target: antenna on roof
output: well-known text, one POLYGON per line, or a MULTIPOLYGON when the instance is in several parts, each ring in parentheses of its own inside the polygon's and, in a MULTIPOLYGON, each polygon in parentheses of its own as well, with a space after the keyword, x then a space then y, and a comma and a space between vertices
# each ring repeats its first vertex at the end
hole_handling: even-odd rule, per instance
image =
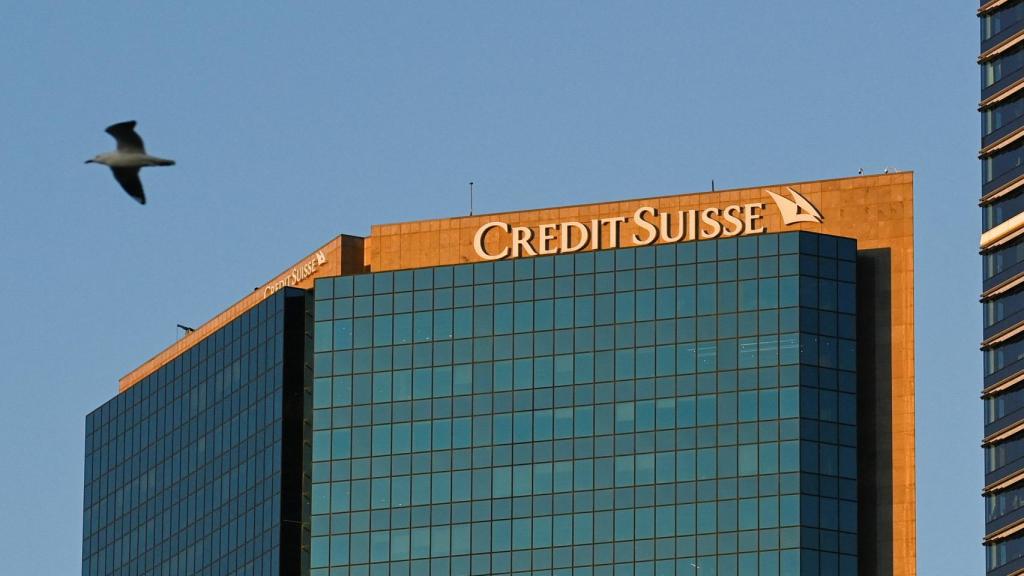
POLYGON ((472 216, 473 214, 473 200, 474 184, 471 180, 471 182, 469 182, 469 192, 470 204, 469 215, 472 216))
POLYGON ((711 191, 714 192, 715 190, 715 182, 713 178, 711 181, 711 191))
POLYGON ((191 327, 181 324, 177 324, 176 327, 184 331, 186 335, 195 331, 195 329, 191 327))

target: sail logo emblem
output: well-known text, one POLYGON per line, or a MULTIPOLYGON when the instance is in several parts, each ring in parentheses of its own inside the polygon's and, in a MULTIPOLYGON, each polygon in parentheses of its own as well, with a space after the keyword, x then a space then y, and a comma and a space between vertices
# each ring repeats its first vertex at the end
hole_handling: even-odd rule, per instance
POLYGON ((790 199, 769 190, 765 190, 772 198, 776 203, 785 225, 790 225, 802 222, 818 223, 822 223, 824 219, 820 212, 804 197, 790 187, 785 187, 790 195, 790 199))

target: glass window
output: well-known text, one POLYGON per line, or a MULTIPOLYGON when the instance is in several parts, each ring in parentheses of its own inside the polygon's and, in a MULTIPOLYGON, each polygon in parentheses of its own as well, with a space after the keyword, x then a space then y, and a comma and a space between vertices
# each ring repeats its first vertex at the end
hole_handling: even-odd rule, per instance
POLYGON ((982 128, 983 136, 987 136, 1006 126, 1013 124, 1024 115, 1024 95, 1017 95, 991 108, 986 109, 982 113, 982 128))
POLYGON ((986 350, 984 354, 986 363, 986 376, 990 376, 1001 371, 1009 366, 1014 365, 1024 357, 1024 339, 1018 339, 991 349, 986 350))
POLYGON ((1024 211, 1024 192, 1018 192, 1006 197, 1000 199, 983 207, 983 226, 986 231, 1006 221, 1024 211))
POLYGON ((1007 147, 992 155, 985 157, 982 162, 983 174, 983 183, 986 184, 990 183, 1004 175, 1018 170, 1024 162, 1024 143, 1018 142, 1007 147))
POLYGON ((987 495, 986 500, 987 516, 986 520, 989 522, 996 520, 1023 507, 1024 507, 1024 487, 1018 486, 999 492, 987 495))
POLYGON ((987 13, 981 17, 981 38, 982 42, 990 39, 1004 31, 1014 28, 1017 23, 1024 19, 1024 3, 1018 2, 1008 2, 1007 4, 997 9, 987 13))
POLYGON ((1010 463, 1015 462, 1024 456, 1024 435, 1019 435, 1007 440, 985 448, 987 469, 986 472, 992 472, 1010 463))

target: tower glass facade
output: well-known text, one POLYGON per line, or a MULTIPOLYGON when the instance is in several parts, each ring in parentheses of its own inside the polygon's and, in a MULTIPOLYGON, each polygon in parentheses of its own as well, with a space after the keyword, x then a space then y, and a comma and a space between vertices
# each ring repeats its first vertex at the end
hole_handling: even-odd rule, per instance
POLYGON ((1020 36, 1024 29, 1024 2, 1019 0, 1001 1, 982 1, 979 11, 981 28, 980 63, 981 70, 982 166, 981 206, 983 211, 981 246, 983 265, 982 275, 984 382, 984 449, 986 544, 988 574, 995 576, 1018 574, 1024 569, 1024 536, 1017 530, 1024 519, 1024 395, 1024 339, 1019 335, 1024 324, 1024 241, 1019 237, 1024 225, 1024 153, 1020 138, 1024 131, 1024 42, 1020 36))
POLYGON ((303 409, 308 379, 304 349, 308 294, 288 289, 276 293, 88 415, 86 423, 86 444, 82 575, 270 575, 296 574, 305 568, 302 522, 303 508, 302 484, 308 477, 308 467, 303 465, 303 409))
POLYGON ((490 574, 573 575, 851 575, 858 574, 857 241, 807 231, 317 279, 314 292, 315 306, 310 567, 312 576, 378 576, 490 574))

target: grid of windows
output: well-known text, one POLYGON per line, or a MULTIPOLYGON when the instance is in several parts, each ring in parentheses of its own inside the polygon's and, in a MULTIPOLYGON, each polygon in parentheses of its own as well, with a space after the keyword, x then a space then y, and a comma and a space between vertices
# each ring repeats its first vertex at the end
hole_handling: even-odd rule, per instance
POLYGON ((282 413, 284 402, 285 313, 286 291, 278 292, 90 414, 87 419, 84 508, 83 576, 189 574, 215 576, 250 574, 267 576, 281 574, 282 413))
POLYGON ((857 572, 855 241, 803 232, 372 274, 317 280, 315 291, 315 374, 313 399, 312 576, 484 574, 583 575, 779 575, 857 572))
MULTIPOLYGON (((1012 94, 995 103, 988 99, 1021 77, 1024 61, 1024 50, 1020 44, 1007 44, 1024 29, 1024 1, 1011 0, 1007 2, 981 2, 981 52, 990 55, 980 66, 982 73, 982 148, 987 147, 1020 131, 1024 125, 1024 96, 1012 94), (1013 47, 998 53, 989 52, 1000 45, 1013 47)), ((985 484, 1002 486, 999 490, 986 494, 987 573, 991 576, 1008 576, 1024 570, 1024 539, 1020 533, 1009 529, 1023 518, 1021 485, 1006 481, 1024 469, 1024 441, 1019 434, 984 446, 985 484)), ((983 387, 989 388, 1000 382, 1011 382, 1024 371, 1024 341, 1018 338, 983 347, 984 374, 983 387)), ((985 437, 1012 428, 1024 419, 1024 386, 1001 387, 994 395, 985 394, 985 437)), ((983 183, 980 194, 985 197, 1007 186, 1020 176, 1024 161, 1024 149, 1017 142, 982 158, 983 183)), ((1024 268, 1024 242, 1015 243, 983 251, 983 290, 987 291, 1019 274, 1024 268)), ((1024 318, 1024 297, 1020 290, 999 293, 985 300, 984 335, 985 340, 1012 328, 1024 318)), ((988 230, 1007 223, 1024 211, 1024 193, 1006 188, 1006 193, 983 201, 983 229, 988 230)))

